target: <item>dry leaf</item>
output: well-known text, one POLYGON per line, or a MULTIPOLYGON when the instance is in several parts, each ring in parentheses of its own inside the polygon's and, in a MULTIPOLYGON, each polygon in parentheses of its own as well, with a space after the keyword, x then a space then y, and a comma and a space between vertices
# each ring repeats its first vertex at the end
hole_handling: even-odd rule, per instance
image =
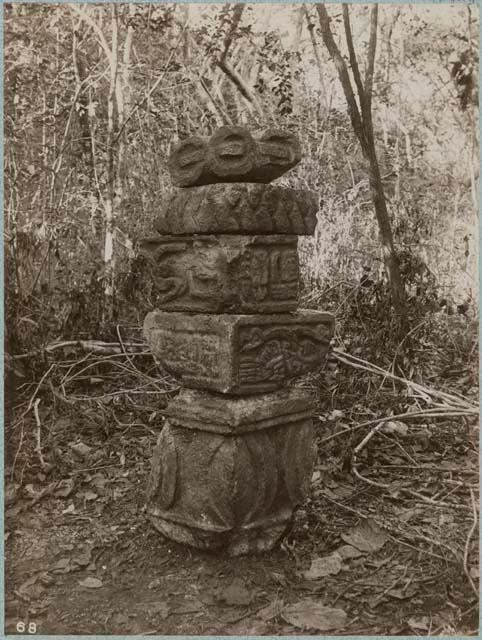
POLYGON ((86 491, 77 495, 81 498, 83 498, 87 501, 91 501, 97 499, 98 495, 97 493, 88 490, 86 491))
POLYGON ((284 606, 284 602, 281 600, 277 600, 272 602, 257 613, 257 617, 263 620, 263 621, 267 621, 271 620, 281 614, 283 610, 284 606))
POLYGON ((419 618, 412 617, 406 620, 408 624, 412 629, 425 631, 429 629, 430 625, 430 618, 427 616, 423 616, 419 618))
POLYGON ((409 431, 408 426, 404 423, 400 421, 389 421, 380 428, 380 432, 384 433, 388 435, 398 435, 402 437, 406 437, 409 431))
POLYGON ((219 599, 225 601, 227 605, 238 606, 247 605, 251 602, 252 596, 245 586, 245 582, 240 578, 235 578, 227 589, 220 589, 219 594, 219 599))
POLYGON ((163 602, 157 603, 152 603, 148 606, 151 613, 155 613, 159 617, 164 620, 168 617, 171 611, 169 605, 163 602))
POLYGON ((25 593, 32 586, 36 583, 39 577, 38 573, 37 575, 32 576, 28 579, 19 587, 18 591, 21 593, 25 593))
POLYGON ((51 570, 55 572, 63 572, 63 573, 67 572, 70 562, 70 558, 61 558, 53 565, 51 570))
POLYGON ((350 545, 343 545, 335 551, 343 560, 354 558, 357 558, 363 555, 361 551, 350 545))
POLYGON ((312 562, 309 570, 302 573, 306 580, 316 580, 325 576, 337 574, 343 568, 342 557, 335 552, 327 556, 315 558, 312 562))
POLYGON ((75 506, 72 502, 66 509, 61 512, 63 514, 61 515, 68 514, 74 514, 76 513, 75 508, 75 506))
POLYGON ((102 581, 96 578, 90 577, 88 577, 78 583, 81 586, 89 588, 99 588, 103 586, 103 585, 102 581))
POLYGON ((71 443, 70 447, 74 454, 76 454, 79 458, 83 459, 87 457, 91 451, 91 447, 81 442, 80 443, 72 444, 71 443))
POLYGON ((282 616, 285 621, 294 626, 301 629, 312 629, 320 631, 324 631, 343 628, 346 623, 347 615, 342 609, 327 607, 316 601, 310 599, 306 599, 289 606, 282 611, 282 616))
POLYGON ((348 533, 342 533, 341 538, 347 543, 361 551, 368 552, 372 552, 377 551, 382 548, 388 538, 386 533, 382 530, 374 520, 370 519, 364 519, 356 526, 350 529, 348 533))
POLYGON ((82 567, 86 567, 87 566, 91 563, 92 549, 87 549, 72 558, 72 562, 82 567))
POLYGON ((65 498, 69 496, 72 492, 74 488, 74 481, 72 478, 68 478, 61 481, 58 487, 54 492, 54 496, 59 497, 65 498))
POLYGON ((401 589, 393 589, 387 592, 386 596, 387 595, 398 600, 404 600, 409 599, 416 594, 418 590, 416 586, 412 586, 405 590, 401 589))

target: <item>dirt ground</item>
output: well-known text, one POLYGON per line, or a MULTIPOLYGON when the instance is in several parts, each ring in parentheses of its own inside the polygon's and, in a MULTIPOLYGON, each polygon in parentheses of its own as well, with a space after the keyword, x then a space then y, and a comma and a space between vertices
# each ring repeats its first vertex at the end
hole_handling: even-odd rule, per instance
MULTIPOLYGON (((7 474, 5 525, 6 573, 5 577, 6 633, 13 634, 30 629, 42 634, 240 635, 478 635, 478 518, 475 493, 478 485, 478 457, 475 421, 464 417, 436 418, 406 425, 393 420, 389 429, 374 435, 360 453, 357 478, 347 461, 346 452, 353 446, 345 434, 347 416, 341 411, 331 410, 317 417, 318 459, 312 479, 311 496, 297 513, 279 548, 265 555, 236 558, 188 549, 161 537, 147 520, 144 509, 144 493, 158 428, 144 416, 132 416, 117 408, 117 424, 99 428, 88 411, 47 409, 38 416, 48 427, 50 456, 40 472, 34 454, 24 457, 21 482, 11 482, 7 474)), ((33 418, 22 423, 25 434, 36 426, 33 418)))

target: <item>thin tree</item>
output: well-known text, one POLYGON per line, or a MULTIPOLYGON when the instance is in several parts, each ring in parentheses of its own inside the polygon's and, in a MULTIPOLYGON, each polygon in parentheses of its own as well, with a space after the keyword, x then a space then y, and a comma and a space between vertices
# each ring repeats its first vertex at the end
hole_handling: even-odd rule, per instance
POLYGON ((363 155, 368 162, 370 191, 378 224, 384 264, 388 275, 391 291, 393 308, 400 321, 400 328, 404 323, 406 316, 406 299, 404 287, 401 280, 398 260, 394 246, 393 237, 376 151, 372 117, 372 95, 374 68, 377 40, 378 14, 378 4, 372 4, 370 18, 370 30, 365 78, 362 80, 360 71, 354 48, 348 6, 342 5, 344 29, 350 62, 359 102, 358 106, 346 63, 334 39, 327 10, 323 4, 316 4, 323 41, 335 65, 347 104, 349 116, 356 136, 360 144, 363 155))

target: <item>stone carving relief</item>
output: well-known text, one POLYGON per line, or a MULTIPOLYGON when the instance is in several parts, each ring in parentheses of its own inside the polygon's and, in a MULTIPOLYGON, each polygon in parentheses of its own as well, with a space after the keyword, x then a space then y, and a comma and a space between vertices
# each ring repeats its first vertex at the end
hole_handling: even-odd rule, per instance
POLYGON ((254 182, 269 183, 299 163, 301 156, 299 141, 290 133, 276 129, 269 129, 255 139, 245 127, 233 126, 225 126, 218 129, 209 139, 196 136, 188 138, 175 146, 168 160, 168 165, 174 186, 191 187, 222 182, 254 182))
POLYGON ((214 233, 219 234, 235 233, 241 234, 284 234, 311 235, 315 229, 318 200, 313 192, 306 190, 295 190, 273 185, 247 184, 216 184, 177 191, 166 197, 155 222, 155 229, 162 234, 182 235, 195 233, 204 234, 214 233))
POLYGON ((244 552, 243 542, 249 530, 268 529, 274 524, 278 525, 271 540, 264 538, 262 550, 256 546, 251 551, 264 550, 274 545, 287 522, 295 505, 302 499, 311 476, 313 460, 313 434, 310 419, 282 426, 230 437, 209 432, 198 431, 167 423, 160 434, 155 452, 148 489, 149 514, 152 520, 164 533, 173 527, 195 546, 205 547, 228 546, 231 553, 244 552))
POLYGON ((296 309, 298 296, 299 268, 296 236, 188 236, 183 243, 174 236, 166 236, 161 239, 144 240, 140 249, 149 261, 150 278, 156 294, 156 302, 159 309, 178 311, 233 312, 257 312, 290 311, 296 309))
POLYGON ((144 331, 152 350, 164 368, 186 385, 197 388, 235 394, 258 393, 274 390, 284 385, 287 380, 307 373, 323 363, 326 357, 333 328, 332 315, 321 312, 300 312, 275 315, 268 314, 250 315, 227 314, 218 315, 153 312, 146 317, 144 331))

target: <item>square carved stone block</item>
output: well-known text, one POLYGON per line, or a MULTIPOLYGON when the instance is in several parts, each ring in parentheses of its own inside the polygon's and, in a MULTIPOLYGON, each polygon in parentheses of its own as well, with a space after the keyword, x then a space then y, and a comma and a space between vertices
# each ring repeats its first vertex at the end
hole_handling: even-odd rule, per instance
POLYGON ((278 186, 249 184, 226 184, 203 186, 173 192, 164 202, 154 225, 157 231, 163 234, 181 235, 198 233, 203 234, 217 233, 222 234, 279 234, 312 235, 316 226, 318 205, 317 193, 307 190, 299 190, 278 186))
POLYGON ((311 418, 314 410, 313 397, 298 388, 241 397, 230 397, 206 391, 184 388, 174 399, 170 401, 166 411, 170 424, 192 429, 232 435, 260 430, 302 422, 311 418))
POLYGON ((147 259, 148 277, 155 293, 156 307, 163 310, 217 313, 264 313, 293 311, 297 308, 299 281, 299 265, 297 247, 297 237, 292 235, 246 236, 221 235, 202 236, 166 236, 143 240, 141 244, 141 251, 147 259))
POLYGON ((154 311, 147 315, 144 324, 144 334, 152 351, 163 367, 180 381, 184 386, 234 394, 260 393, 275 390, 283 386, 287 380, 300 376, 320 366, 325 361, 334 329, 334 318, 332 314, 308 310, 301 310, 293 314, 263 315, 215 315, 154 311))
POLYGON ((311 477, 314 458, 313 428, 311 415, 289 414, 289 407, 280 405, 278 398, 270 405, 270 397, 263 396, 264 402, 271 406, 271 418, 278 426, 232 435, 202 431, 191 428, 190 418, 186 418, 189 428, 182 426, 182 418, 178 417, 175 425, 170 418, 163 428, 154 451, 147 495, 149 517, 156 528, 169 538, 198 548, 209 549, 224 548, 231 556, 269 550, 276 544, 289 522, 294 510, 306 497, 311 477))

